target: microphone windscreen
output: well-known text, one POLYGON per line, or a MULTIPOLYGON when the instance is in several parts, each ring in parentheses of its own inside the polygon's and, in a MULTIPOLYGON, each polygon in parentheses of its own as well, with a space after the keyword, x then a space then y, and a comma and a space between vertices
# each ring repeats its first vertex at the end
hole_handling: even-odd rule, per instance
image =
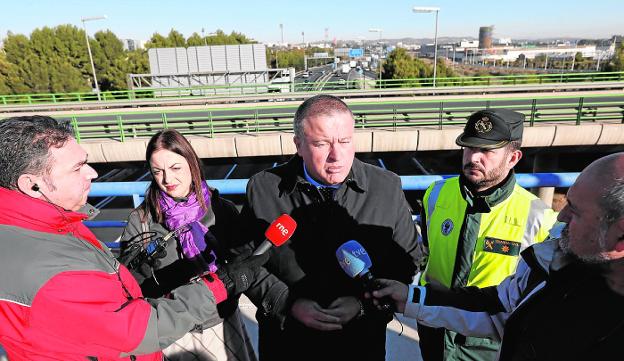
POLYGON ((274 246, 280 246, 288 240, 292 235, 297 227, 297 223, 293 218, 286 214, 282 214, 281 216, 274 220, 265 232, 266 239, 270 241, 274 246))
POLYGON ((352 278, 366 273, 372 265, 372 261, 363 246, 358 242, 354 240, 350 240, 339 247, 336 252, 336 256, 339 263, 344 272, 352 278))

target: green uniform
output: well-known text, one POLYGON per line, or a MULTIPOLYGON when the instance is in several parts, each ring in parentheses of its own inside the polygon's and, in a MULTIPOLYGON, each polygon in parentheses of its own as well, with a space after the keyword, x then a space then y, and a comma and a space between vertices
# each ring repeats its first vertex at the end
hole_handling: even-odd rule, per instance
MULTIPOLYGON (((509 275, 514 273, 518 262, 520 252, 531 245, 545 239, 550 228, 556 220, 556 213, 538 198, 516 184, 513 171, 502 184, 479 195, 473 195, 459 177, 439 181, 432 184, 425 193, 423 209, 423 240, 429 249, 429 259, 420 281, 422 285, 429 283, 447 288, 456 288, 468 286, 484 287, 497 285, 509 275)), ((444 340, 444 360, 495 360, 499 345, 491 340, 462 336, 446 330, 444 340)))

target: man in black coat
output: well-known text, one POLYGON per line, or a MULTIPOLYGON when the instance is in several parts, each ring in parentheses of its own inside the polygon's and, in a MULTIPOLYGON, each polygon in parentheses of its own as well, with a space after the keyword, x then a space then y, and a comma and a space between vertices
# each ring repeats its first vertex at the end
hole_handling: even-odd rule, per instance
POLYGON ((297 153, 288 163, 259 173, 248 182, 246 203, 242 212, 246 237, 257 244, 264 239, 263 232, 271 222, 281 214, 287 213, 297 221, 298 227, 291 239, 281 247, 273 248, 265 278, 246 293, 258 309, 260 359, 265 361, 340 359, 367 360, 385 360, 386 325, 392 315, 382 313, 362 302, 363 291, 360 283, 345 274, 336 260, 336 250, 347 241, 356 240, 366 249, 372 261, 372 273, 379 277, 394 278, 410 283, 418 262, 417 233, 398 175, 355 159, 354 118, 346 104, 336 97, 320 94, 305 101, 296 112, 294 124, 297 153))

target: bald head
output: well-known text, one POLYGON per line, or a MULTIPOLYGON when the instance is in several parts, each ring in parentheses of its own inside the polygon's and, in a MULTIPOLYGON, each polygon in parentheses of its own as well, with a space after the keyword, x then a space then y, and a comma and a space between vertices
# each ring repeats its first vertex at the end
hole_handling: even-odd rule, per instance
POLYGON ((581 180, 586 181, 595 186, 600 195, 597 200, 601 210, 603 213, 601 218, 608 224, 610 224, 624 216, 624 152, 612 154, 601 158, 593 162, 583 171, 579 177, 579 181, 581 180))
POLYGON ((624 178, 624 151, 619 153, 615 153, 598 159, 593 162, 583 170, 582 175, 592 176, 598 176, 605 181, 606 181, 624 178))

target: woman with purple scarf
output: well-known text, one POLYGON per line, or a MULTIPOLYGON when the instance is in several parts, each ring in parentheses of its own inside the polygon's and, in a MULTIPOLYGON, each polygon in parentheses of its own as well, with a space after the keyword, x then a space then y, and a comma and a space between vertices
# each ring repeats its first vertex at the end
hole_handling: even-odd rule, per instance
MULTIPOLYGON (((220 262, 232 255, 225 251, 235 246, 232 230, 236 229, 238 212, 233 203, 220 197, 217 190, 208 186, 203 175, 199 159, 188 140, 174 129, 166 129, 154 135, 147 145, 146 159, 153 178, 145 196, 145 201, 130 214, 127 225, 121 237, 123 254, 125 248, 140 242, 147 244, 157 237, 162 237, 175 230, 176 237, 169 239, 161 258, 151 264, 149 272, 135 273, 145 297, 162 297, 178 286, 186 283, 195 275, 208 271, 215 272, 220 262)), ((237 298, 228 299, 218 305, 218 314, 214 314, 224 322, 216 326, 209 328, 198 325, 186 335, 164 350, 165 360, 240 361, 256 361, 256 356, 239 311, 237 298)))

